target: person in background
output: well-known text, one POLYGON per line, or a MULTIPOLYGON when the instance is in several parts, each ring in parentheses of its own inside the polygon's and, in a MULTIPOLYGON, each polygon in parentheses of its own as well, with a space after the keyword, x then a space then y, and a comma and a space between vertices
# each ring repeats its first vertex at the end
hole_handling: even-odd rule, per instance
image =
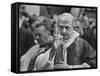
MULTIPOLYGON (((22 66, 20 70, 23 71, 30 71, 34 70, 35 65, 36 67, 35 63, 37 58, 40 54, 45 53, 49 48, 50 50, 50 48, 52 45, 52 40, 53 40, 52 36, 50 32, 50 27, 49 29, 48 25, 52 25, 46 21, 45 23, 44 18, 45 17, 39 17, 37 21, 33 22, 32 26, 33 30, 33 35, 35 43, 36 44, 32 46, 21 58, 22 66)), ((37 64, 40 64, 41 63, 41 66, 43 62, 41 62, 37 64)), ((45 67, 44 67, 45 69, 47 68, 45 67)))
POLYGON ((52 46, 53 42, 53 37, 50 32, 50 28, 48 28, 47 24, 45 22, 41 22, 43 23, 40 23, 35 26, 34 33, 35 37, 37 41, 40 46, 40 51, 36 57, 34 61, 34 58, 32 59, 30 69, 31 71, 38 70, 44 70, 48 69, 46 70, 50 69, 48 61, 50 50, 51 49, 53 45, 52 46))
MULTIPOLYGON (((90 18, 87 19, 89 20, 84 20, 88 22, 88 26, 83 29, 84 30, 84 34, 83 34, 82 38, 88 41, 88 42, 93 48, 93 49, 97 50, 96 49, 97 44, 96 46, 97 42, 96 44, 96 38, 94 38, 94 31, 96 28, 96 22, 97 21, 93 20, 94 19, 90 17, 90 18)), ((96 36, 96 35, 95 34, 95 36, 96 36)))
MULTIPOLYGON (((29 49, 34 45, 35 45, 34 38, 32 32, 29 30, 27 30, 28 24, 29 26, 28 20, 27 13, 25 13, 24 9, 25 11, 25 7, 21 6, 20 5, 19 18, 19 54, 20 66, 19 66, 21 69, 22 72, 22 64, 26 62, 23 62, 26 57, 22 58, 23 55, 26 54, 29 49)), ((24 66, 23 65, 23 67, 24 67, 24 66)))

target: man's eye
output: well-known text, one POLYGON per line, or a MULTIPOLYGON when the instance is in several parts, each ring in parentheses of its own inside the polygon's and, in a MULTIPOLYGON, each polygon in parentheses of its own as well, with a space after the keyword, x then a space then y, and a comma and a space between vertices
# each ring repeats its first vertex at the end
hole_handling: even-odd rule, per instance
POLYGON ((65 29, 70 29, 70 27, 66 26, 65 29))
POLYGON ((42 36, 38 33, 34 35, 37 37, 38 35, 38 37, 42 36))
POLYGON ((60 26, 60 29, 63 29, 63 26, 60 26))

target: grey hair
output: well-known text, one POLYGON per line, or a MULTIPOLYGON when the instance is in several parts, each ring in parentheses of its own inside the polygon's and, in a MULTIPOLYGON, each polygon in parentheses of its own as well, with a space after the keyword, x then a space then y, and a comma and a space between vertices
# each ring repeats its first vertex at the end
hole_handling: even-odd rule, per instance
POLYGON ((58 22, 59 20, 62 16, 64 17, 68 17, 72 19, 72 25, 74 25, 75 19, 72 15, 73 14, 68 13, 64 13, 58 16, 58 22))

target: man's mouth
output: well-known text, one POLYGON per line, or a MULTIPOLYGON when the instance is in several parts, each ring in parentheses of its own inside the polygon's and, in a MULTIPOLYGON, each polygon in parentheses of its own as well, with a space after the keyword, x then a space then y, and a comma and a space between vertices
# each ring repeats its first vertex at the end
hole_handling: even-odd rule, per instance
POLYGON ((69 35, 65 33, 63 33, 62 36, 63 36, 63 40, 68 40, 69 39, 69 35))

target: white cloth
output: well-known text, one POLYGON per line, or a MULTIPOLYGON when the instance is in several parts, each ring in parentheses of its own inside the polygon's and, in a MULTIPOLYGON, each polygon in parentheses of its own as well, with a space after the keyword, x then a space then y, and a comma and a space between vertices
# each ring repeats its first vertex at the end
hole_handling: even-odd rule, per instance
POLYGON ((28 69, 29 64, 31 59, 36 57, 40 50, 39 51, 40 48, 38 44, 36 45, 31 48, 22 56, 21 55, 20 64, 21 64, 20 71, 27 71, 28 69))
POLYGON ((51 62, 50 60, 49 62, 49 57, 51 49, 51 47, 49 50, 44 53, 40 54, 36 59, 35 63, 34 70, 46 70, 53 69, 53 63, 54 57, 51 62))
POLYGON ((64 41, 63 52, 64 59, 64 63, 67 64, 67 48, 74 42, 77 37, 79 37, 79 33, 75 31, 73 31, 72 34, 71 38, 66 41, 64 41))

